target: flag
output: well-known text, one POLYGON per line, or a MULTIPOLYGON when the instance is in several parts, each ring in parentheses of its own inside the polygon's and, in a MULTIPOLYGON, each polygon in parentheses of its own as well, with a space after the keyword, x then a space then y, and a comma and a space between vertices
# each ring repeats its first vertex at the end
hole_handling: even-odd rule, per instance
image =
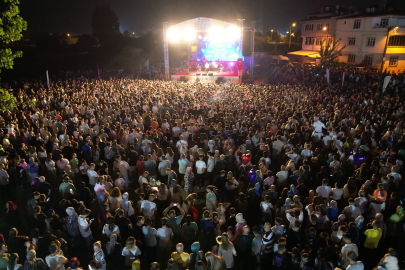
POLYGON ((345 72, 343 72, 342 81, 342 87, 343 87, 345 76, 345 72))
POLYGON ((47 69, 46 71, 46 75, 47 81, 48 90, 50 87, 49 74, 47 69))
POLYGON ((329 85, 330 80, 329 71, 328 67, 326 70, 326 76, 327 82, 329 85))
POLYGON ((149 58, 146 62, 146 66, 148 73, 149 71, 149 58))
POLYGON ((386 76, 384 79, 383 87, 382 89, 382 93, 384 93, 386 89, 386 88, 388 85, 390 81, 391 77, 392 76, 386 76))

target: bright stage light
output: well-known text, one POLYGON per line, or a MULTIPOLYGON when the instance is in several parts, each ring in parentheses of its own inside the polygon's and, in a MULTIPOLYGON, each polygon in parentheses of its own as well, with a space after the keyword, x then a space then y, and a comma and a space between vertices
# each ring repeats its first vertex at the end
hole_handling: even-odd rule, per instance
POLYGON ((180 38, 180 33, 178 29, 174 27, 172 27, 168 29, 167 33, 167 37, 170 42, 178 42, 180 38))
POLYGON ((230 65, 233 66, 234 64, 235 63, 231 62, 230 65))
POLYGON ((223 39, 223 35, 222 31, 223 32, 221 28, 219 27, 215 27, 215 26, 211 28, 208 33, 209 38, 213 41, 223 40, 221 39, 223 39))
POLYGON ((227 28, 225 35, 227 40, 231 41, 238 40, 236 39, 240 38, 240 32, 239 28, 235 26, 231 26, 228 30, 227 28))
POLYGON ((218 65, 215 61, 213 64, 214 68, 217 68, 218 66, 218 65))
POLYGON ((190 27, 186 29, 183 32, 183 39, 186 41, 191 41, 195 39, 196 37, 196 32, 190 27))

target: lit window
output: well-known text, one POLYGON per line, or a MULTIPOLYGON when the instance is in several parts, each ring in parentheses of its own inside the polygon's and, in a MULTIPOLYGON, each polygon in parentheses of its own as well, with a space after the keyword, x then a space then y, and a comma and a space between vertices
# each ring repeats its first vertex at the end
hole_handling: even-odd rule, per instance
POLYGON ((389 60, 389 66, 392 67, 397 67, 398 65, 399 56, 391 56, 389 60))
POLYGON ((348 38, 348 45, 355 45, 356 39, 357 38, 351 37, 353 38, 348 38))

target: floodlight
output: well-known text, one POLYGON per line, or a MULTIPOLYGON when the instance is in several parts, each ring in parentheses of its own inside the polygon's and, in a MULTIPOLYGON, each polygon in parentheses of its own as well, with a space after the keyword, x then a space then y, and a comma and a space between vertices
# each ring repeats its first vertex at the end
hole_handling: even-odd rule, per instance
POLYGON ((188 28, 186 28, 183 32, 183 39, 186 41, 191 41, 195 39, 196 35, 195 30, 190 27, 188 28))
POLYGON ((236 39, 240 38, 240 32, 239 28, 235 26, 231 26, 230 28, 226 30, 225 36, 227 40, 231 41, 238 40, 236 39))
POLYGON ((170 42, 178 42, 180 38, 180 33, 178 29, 174 27, 170 27, 167 31, 167 37, 170 42))
POLYGON ((223 37, 222 33, 222 29, 218 27, 214 26, 215 27, 210 28, 208 34, 208 35, 212 41, 214 41, 221 40, 223 37))

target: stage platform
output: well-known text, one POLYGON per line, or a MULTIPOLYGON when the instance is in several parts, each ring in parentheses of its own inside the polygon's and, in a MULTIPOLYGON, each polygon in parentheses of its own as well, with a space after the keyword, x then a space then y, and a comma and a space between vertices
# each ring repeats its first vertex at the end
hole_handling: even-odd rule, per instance
POLYGON ((220 81, 222 76, 222 81, 228 83, 228 84, 233 83, 239 83, 239 79, 238 75, 234 73, 229 71, 225 71, 221 73, 217 71, 209 72, 209 74, 212 73, 212 76, 208 75, 205 73, 201 73, 197 77, 197 72, 195 71, 190 71, 189 75, 184 72, 179 72, 173 75, 171 75, 171 80, 174 81, 182 80, 187 79, 188 82, 195 82, 198 78, 201 83, 216 83, 219 78, 220 81))

